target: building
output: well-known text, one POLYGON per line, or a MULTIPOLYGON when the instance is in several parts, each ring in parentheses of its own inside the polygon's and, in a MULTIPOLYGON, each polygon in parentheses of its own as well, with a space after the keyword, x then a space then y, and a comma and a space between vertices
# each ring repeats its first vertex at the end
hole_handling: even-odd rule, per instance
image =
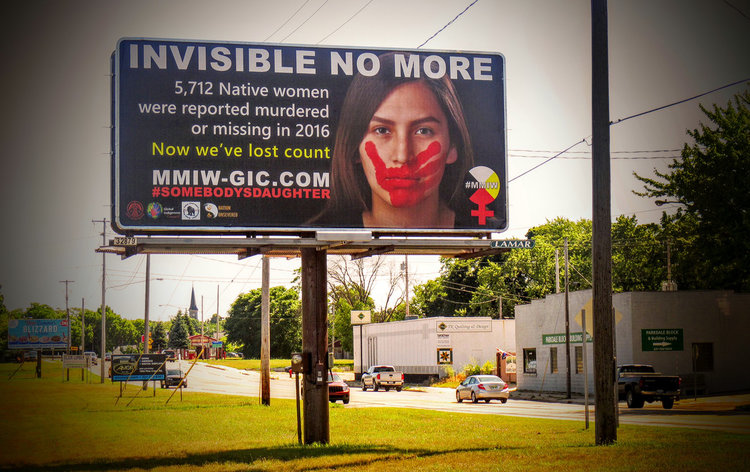
MULTIPOLYGON (((678 291, 674 292, 630 292, 614 294, 616 350, 617 364, 652 364, 659 372, 682 377, 682 394, 705 393, 721 393, 750 390, 750 366, 747 362, 746 336, 750 331, 750 294, 740 294, 728 291, 678 291)), ((516 341, 518 361, 518 390, 566 392, 565 321, 565 294, 554 294, 528 304, 516 306, 516 341)), ((591 290, 569 293, 571 392, 584 392, 582 310, 586 309, 587 325, 591 325, 591 290)), ((587 335, 587 365, 589 392, 594 393, 593 340, 587 335)))
POLYGON ((383 364, 391 365, 404 373, 407 381, 413 382, 445 376, 445 367, 449 366, 459 372, 464 366, 470 363, 482 365, 488 361, 495 363, 498 350, 515 351, 515 321, 511 319, 494 319, 487 317, 431 317, 385 323, 372 323, 353 327, 354 368, 357 378, 372 365, 383 364))

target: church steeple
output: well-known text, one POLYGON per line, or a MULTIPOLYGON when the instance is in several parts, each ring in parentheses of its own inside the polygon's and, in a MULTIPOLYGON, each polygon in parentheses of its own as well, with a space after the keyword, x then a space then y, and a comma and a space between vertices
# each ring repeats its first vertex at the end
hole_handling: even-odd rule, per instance
POLYGON ((197 320, 198 318, 198 308, 196 302, 194 287, 193 286, 192 290, 190 306, 189 311, 189 315, 193 318, 197 320))

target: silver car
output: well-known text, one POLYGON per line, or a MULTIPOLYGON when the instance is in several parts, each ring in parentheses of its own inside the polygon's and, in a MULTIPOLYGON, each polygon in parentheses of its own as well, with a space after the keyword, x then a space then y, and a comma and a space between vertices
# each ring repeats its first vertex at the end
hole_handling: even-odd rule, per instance
POLYGON ((456 399, 459 403, 466 399, 476 403, 481 399, 488 403, 493 399, 499 400, 503 403, 506 403, 509 397, 510 391, 506 383, 499 377, 492 375, 473 375, 466 378, 456 389, 456 399))

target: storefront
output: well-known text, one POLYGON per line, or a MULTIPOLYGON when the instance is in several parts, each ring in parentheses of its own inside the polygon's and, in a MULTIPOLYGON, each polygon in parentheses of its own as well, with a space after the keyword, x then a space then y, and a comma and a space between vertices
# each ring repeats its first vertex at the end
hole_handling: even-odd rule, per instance
MULTIPOLYGON (((651 364, 661 373, 681 376, 683 394, 723 393, 750 389, 750 364, 741 361, 747 357, 745 336, 750 330, 750 294, 741 294, 728 291, 675 291, 671 292, 628 292, 613 294, 617 364, 651 364)), ((561 292, 516 308, 516 342, 518 358, 518 388, 522 390, 556 392, 566 392, 567 370, 565 323, 565 297, 561 292)), ((593 329, 589 328, 584 338, 582 310, 586 312, 586 326, 592 326, 592 290, 569 293, 570 359, 571 392, 584 392, 584 351, 590 393, 594 392, 593 371, 593 329), (582 348, 585 337, 587 349, 582 348)))

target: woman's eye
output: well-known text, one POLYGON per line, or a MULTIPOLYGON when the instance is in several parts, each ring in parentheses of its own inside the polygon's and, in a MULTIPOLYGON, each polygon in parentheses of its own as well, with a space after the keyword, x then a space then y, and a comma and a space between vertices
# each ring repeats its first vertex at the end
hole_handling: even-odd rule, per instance
POLYGON ((377 127, 373 129, 373 131, 374 133, 379 135, 388 134, 389 132, 388 128, 384 127, 377 127))
POLYGON ((426 136, 431 136, 435 133, 434 132, 431 128, 423 127, 422 128, 418 128, 414 134, 426 136))

